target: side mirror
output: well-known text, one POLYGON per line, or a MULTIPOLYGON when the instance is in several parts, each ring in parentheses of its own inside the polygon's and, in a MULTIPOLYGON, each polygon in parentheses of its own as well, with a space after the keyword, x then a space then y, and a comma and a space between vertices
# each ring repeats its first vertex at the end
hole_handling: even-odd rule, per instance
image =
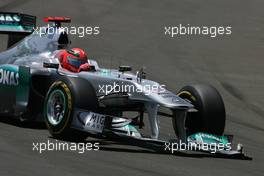
POLYGON ((44 62, 43 65, 44 68, 53 68, 58 69, 59 68, 59 64, 55 63, 48 63, 44 62))
POLYGON ((122 72, 132 71, 132 67, 130 66, 119 66, 119 71, 122 72))

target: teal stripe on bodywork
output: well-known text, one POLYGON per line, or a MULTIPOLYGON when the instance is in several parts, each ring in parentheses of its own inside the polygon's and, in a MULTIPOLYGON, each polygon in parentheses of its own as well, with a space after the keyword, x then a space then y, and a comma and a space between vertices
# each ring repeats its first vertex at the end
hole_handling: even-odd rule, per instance
POLYGON ((18 86, 16 90, 16 112, 19 113, 26 111, 27 105, 28 105, 30 89, 30 83, 31 79, 30 68, 28 67, 23 66, 19 66, 19 82, 18 86))

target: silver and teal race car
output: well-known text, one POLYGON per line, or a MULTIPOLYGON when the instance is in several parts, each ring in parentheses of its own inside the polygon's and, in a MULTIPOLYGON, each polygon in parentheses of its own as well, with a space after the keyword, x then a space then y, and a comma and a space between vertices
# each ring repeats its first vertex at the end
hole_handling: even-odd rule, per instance
POLYGON ((147 79, 145 71, 141 69, 133 75, 131 66, 121 66, 117 69, 107 69, 99 67, 95 60, 88 61, 92 66, 92 70, 75 73, 63 69, 60 65, 56 55, 60 50, 69 48, 71 43, 65 30, 60 24, 64 22, 70 22, 70 18, 56 17, 50 17, 45 20, 53 24, 36 29, 36 17, 17 13, 6 13, 0 12, 0 33, 8 35, 8 49, 0 54, 0 113, 24 120, 44 121, 51 135, 56 138, 66 140, 81 141, 86 139, 89 135, 105 137, 110 136, 116 136, 122 138, 134 139, 150 143, 164 145, 165 150, 173 151, 176 144, 192 146, 191 150, 196 150, 228 156, 244 156, 240 143, 237 150, 232 149, 231 142, 231 136, 224 135, 226 113, 223 101, 218 91, 213 86, 198 84, 185 86, 175 94, 170 91, 166 90, 166 86, 147 79), (161 116, 170 118, 176 135, 175 139, 167 140, 160 139, 160 130, 158 120, 161 116), (147 114, 150 134, 143 134, 139 131, 144 127, 144 118, 147 114), (213 151, 210 147, 213 143, 215 147, 213 151))

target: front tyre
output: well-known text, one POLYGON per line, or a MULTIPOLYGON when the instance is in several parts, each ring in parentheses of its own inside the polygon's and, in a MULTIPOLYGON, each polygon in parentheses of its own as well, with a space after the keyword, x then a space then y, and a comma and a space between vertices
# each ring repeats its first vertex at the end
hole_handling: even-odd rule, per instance
POLYGON ((71 88, 71 83, 70 81, 65 79, 66 80, 60 80, 53 83, 50 88, 46 96, 44 104, 44 117, 46 125, 50 133, 54 138, 72 141, 84 141, 87 136, 88 135, 84 133, 71 128, 71 124, 73 119, 73 111, 74 99, 71 88))
POLYGON ((197 112, 191 112, 187 114, 186 122, 185 126, 186 126, 188 135, 193 134, 197 132, 202 132, 219 135, 223 134, 225 128, 225 124, 226 116, 224 104, 221 96, 217 90, 213 86, 207 85, 198 84, 196 85, 189 85, 184 87, 178 92, 178 96, 191 102, 195 106, 193 107, 199 111, 197 112))

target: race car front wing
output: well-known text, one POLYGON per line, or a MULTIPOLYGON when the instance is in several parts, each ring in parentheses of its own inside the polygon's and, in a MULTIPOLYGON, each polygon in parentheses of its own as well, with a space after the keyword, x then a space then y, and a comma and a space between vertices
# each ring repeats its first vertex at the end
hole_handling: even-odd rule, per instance
MULTIPOLYGON (((241 159, 253 159, 250 157, 245 155, 242 144, 237 144, 237 148, 233 149, 232 145, 233 145, 232 141, 233 137, 229 135, 220 136, 211 134, 203 133, 196 133, 189 136, 188 137, 184 131, 181 132, 179 139, 173 139, 166 141, 151 137, 144 137, 135 126, 131 125, 132 120, 127 118, 105 115, 88 111, 80 110, 80 109, 75 111, 75 117, 72 123, 72 127, 79 130, 84 131, 91 134, 103 136, 115 136, 119 138, 127 139, 131 139, 155 145, 164 148, 164 152, 170 153, 187 151, 203 152, 208 153, 217 157, 223 157, 241 159)), ((182 118, 179 118, 178 123, 183 123, 182 118)))

